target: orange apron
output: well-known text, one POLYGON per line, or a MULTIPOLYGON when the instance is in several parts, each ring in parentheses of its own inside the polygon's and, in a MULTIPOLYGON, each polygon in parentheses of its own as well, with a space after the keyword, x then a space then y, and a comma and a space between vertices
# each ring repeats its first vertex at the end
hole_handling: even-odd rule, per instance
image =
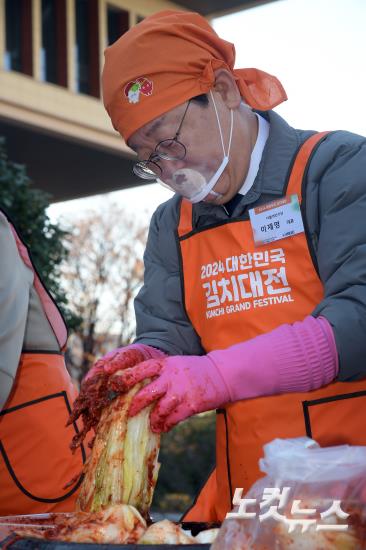
MULTIPOLYGON (((253 240, 251 225, 247 215, 241 219, 232 219, 195 231, 192 226, 192 204, 182 199, 178 234, 182 265, 185 308, 206 352, 222 349, 270 331, 282 324, 299 321, 308 316, 323 298, 323 288, 313 264, 305 233, 300 234, 256 247, 253 240)), ((242 487, 246 491, 262 474, 258 467, 263 445, 276 438, 290 438, 307 435, 315 439, 323 446, 343 444, 366 445, 366 379, 355 382, 333 382, 317 390, 303 393, 289 393, 245 400, 230 404, 217 411, 216 432, 216 466, 192 507, 184 516, 184 521, 222 521, 232 506, 232 499, 235 488, 242 487)), ((288 181, 284 185, 284 195, 297 194, 301 203, 303 179, 310 157, 327 134, 312 135, 299 150, 288 181)))
MULTIPOLYGON (((76 424, 65 427, 73 402, 77 396, 77 392, 66 369, 62 352, 28 351, 23 350, 20 360, 15 381, 10 395, 0 415, 0 516, 5 515, 73 511, 77 492, 82 480, 81 471, 86 458, 84 446, 73 455, 69 448, 72 437, 79 430, 76 424), (70 487, 64 487, 71 481, 70 487)), ((67 330, 61 315, 41 281, 32 263, 26 247, 20 240, 13 227, 11 227, 22 260, 34 273, 34 285, 39 296, 44 310, 61 349, 66 345, 67 330)))

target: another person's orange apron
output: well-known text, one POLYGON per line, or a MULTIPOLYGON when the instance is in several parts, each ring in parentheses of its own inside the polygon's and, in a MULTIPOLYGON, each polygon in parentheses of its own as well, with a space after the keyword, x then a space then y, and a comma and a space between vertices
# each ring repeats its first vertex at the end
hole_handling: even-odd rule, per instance
MULTIPOLYGON (((84 446, 73 455, 69 447, 72 438, 78 430, 77 424, 65 427, 77 392, 66 369, 63 354, 38 350, 23 350, 14 384, 10 395, 0 415, 0 516, 6 515, 72 511, 82 479, 81 472, 86 456, 84 446)), ((34 284, 46 315, 59 344, 61 351, 66 346, 67 330, 61 315, 55 304, 42 283, 31 261, 27 250, 12 227, 13 234, 22 260, 34 273, 34 284)))
MULTIPOLYGON (((182 199, 178 234, 182 262, 185 308, 206 352, 224 348, 268 332, 284 323, 299 321, 308 316, 323 298, 323 287, 312 261, 305 232, 260 246, 255 246, 249 217, 228 220, 196 231, 192 226, 192 204, 182 199)), ((216 466, 192 507, 184 516, 184 521, 222 521, 231 509, 235 488, 244 488, 245 493, 262 474, 257 466, 262 454, 263 445, 276 438, 291 438, 306 435, 313 438, 322 446, 345 444, 366 445, 366 379, 354 382, 334 382, 317 390, 303 393, 293 393, 250 399, 230 404, 217 411, 216 446, 216 466)), ((288 185, 284 184, 284 195, 297 194, 301 202, 303 179, 310 156, 327 134, 312 135, 300 149, 293 166, 288 185)))

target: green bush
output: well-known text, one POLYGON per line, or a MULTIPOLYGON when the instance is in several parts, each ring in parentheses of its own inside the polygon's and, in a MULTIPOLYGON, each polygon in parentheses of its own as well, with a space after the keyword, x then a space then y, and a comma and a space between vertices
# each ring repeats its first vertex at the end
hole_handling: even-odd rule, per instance
POLYGON ((49 207, 50 195, 38 189, 34 188, 27 174, 25 166, 17 164, 9 160, 6 149, 5 139, 0 136, 0 207, 9 217, 15 226, 20 236, 29 249, 35 266, 43 282, 52 295, 64 316, 69 328, 74 329, 79 325, 80 319, 68 310, 67 299, 59 284, 60 276, 59 268, 61 263, 67 256, 67 251, 63 243, 68 233, 64 231, 55 224, 51 223, 45 210, 49 207))

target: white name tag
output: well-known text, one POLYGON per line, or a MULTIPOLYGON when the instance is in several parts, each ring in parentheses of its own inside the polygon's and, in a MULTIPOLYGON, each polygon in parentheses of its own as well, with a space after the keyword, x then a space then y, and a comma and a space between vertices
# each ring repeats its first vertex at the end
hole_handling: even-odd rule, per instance
POLYGON ((249 210, 250 219, 253 232, 254 241, 257 246, 263 245, 268 243, 295 235, 304 232, 304 228, 300 208, 298 196, 295 194, 270 202, 249 210))

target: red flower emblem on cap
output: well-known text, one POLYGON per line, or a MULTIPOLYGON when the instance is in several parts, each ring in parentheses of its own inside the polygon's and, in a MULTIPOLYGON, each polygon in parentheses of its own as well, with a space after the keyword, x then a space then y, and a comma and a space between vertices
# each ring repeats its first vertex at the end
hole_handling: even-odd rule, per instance
POLYGON ((140 98, 141 93, 146 96, 152 95, 153 87, 153 83, 145 77, 138 77, 135 81, 131 81, 126 85, 124 89, 124 93, 126 97, 130 103, 138 103, 140 98))

